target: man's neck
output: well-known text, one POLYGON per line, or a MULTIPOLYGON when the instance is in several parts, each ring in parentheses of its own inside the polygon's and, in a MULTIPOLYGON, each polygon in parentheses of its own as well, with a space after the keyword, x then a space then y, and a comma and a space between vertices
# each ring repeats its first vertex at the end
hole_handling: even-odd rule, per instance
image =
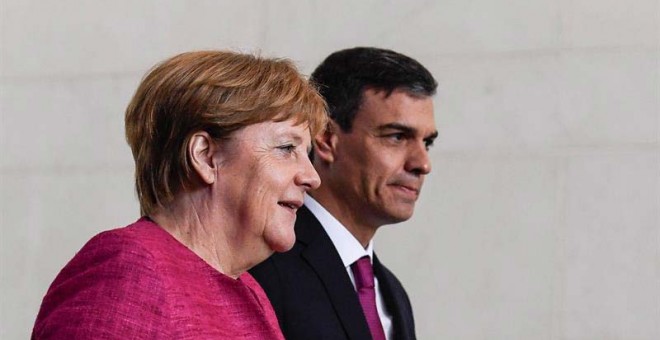
POLYGON ((360 243, 365 249, 374 236, 378 226, 372 226, 362 219, 359 213, 354 211, 348 202, 336 197, 330 191, 319 189, 309 193, 308 194, 321 205, 347 229, 360 243))

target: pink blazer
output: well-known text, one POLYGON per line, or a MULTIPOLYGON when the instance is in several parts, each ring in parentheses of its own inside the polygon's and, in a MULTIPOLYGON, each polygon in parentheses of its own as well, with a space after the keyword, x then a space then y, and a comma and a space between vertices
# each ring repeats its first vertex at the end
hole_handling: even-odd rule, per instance
POLYGON ((32 334, 33 339, 283 339, 274 311, 264 292, 250 274, 246 273, 235 280, 218 272, 148 218, 143 218, 126 227, 104 232, 91 239, 62 270, 51 285, 43 300, 32 334))

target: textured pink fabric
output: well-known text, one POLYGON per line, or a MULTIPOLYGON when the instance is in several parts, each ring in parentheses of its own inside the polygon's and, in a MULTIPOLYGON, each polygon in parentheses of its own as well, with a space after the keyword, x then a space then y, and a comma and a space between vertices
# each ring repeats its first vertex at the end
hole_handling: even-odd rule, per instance
POLYGON ((351 268, 354 275, 358 296, 372 336, 373 340, 385 340, 384 330, 379 317, 376 305, 374 278, 373 269, 369 256, 364 256, 352 264, 351 268))
POLYGON ((40 339, 283 339, 272 307, 262 289, 247 272, 235 280, 218 272, 161 228, 145 217, 126 227, 101 233, 90 240, 62 270, 51 285, 44 299, 33 330, 33 338, 40 339))

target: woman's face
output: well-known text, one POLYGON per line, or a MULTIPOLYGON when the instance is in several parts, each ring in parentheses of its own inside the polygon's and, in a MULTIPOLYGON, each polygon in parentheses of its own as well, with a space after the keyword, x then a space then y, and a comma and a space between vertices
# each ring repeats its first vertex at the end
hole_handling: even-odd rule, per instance
POLYGON ((255 256, 268 255, 274 251, 280 252, 289 250, 295 242, 294 225, 297 209, 302 206, 305 192, 320 186, 320 180, 308 157, 311 144, 310 130, 304 125, 295 125, 291 119, 283 122, 266 122, 250 125, 233 133, 228 140, 220 141, 220 153, 218 168, 218 189, 217 196, 222 202, 227 222, 234 223, 230 237, 236 244, 251 250, 255 256))

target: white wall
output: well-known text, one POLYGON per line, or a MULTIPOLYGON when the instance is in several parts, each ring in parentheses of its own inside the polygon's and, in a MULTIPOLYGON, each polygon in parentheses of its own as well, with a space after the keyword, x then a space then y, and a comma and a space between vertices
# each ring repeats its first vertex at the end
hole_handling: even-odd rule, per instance
POLYGON ((441 84, 436 102, 440 137, 432 153, 434 167, 412 221, 381 229, 375 246, 382 259, 397 273, 411 295, 416 312, 418 336, 423 339, 660 339, 660 0, 615 1, 611 0, 282 1, 72 1, 0 0, 0 208, 1 224, 0 339, 27 339, 43 295, 57 272, 94 233, 133 222, 139 211, 133 191, 132 160, 124 139, 123 112, 142 75, 155 63, 178 52, 204 48, 258 50, 269 56, 289 56, 308 74, 330 51, 358 45, 381 46, 409 54, 428 66, 441 84))

